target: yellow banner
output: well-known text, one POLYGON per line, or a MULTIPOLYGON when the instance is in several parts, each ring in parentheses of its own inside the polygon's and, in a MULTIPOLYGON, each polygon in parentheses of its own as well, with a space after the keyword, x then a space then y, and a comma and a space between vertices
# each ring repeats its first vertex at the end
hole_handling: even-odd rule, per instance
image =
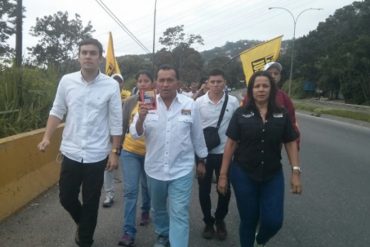
POLYGON ((106 62, 105 73, 109 76, 110 76, 117 73, 120 74, 121 74, 118 62, 117 61, 114 54, 114 49, 112 35, 110 31, 109 33, 109 37, 107 50, 106 55, 106 62))
POLYGON ((281 46, 282 36, 278 37, 260 44, 256 46, 246 50, 240 53, 240 58, 242 62, 244 74, 245 75, 246 83, 247 85, 250 78, 254 72, 259 71, 263 69, 265 64, 277 60, 279 56, 281 46))

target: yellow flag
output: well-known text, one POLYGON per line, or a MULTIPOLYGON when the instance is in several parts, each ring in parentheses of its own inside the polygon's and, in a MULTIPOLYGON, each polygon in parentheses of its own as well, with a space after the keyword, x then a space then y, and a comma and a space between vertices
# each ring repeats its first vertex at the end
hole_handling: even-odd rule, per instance
POLYGON ((106 62, 105 71, 106 75, 110 76, 117 73, 120 74, 121 74, 119 66, 114 54, 114 49, 112 35, 110 31, 109 33, 109 37, 107 50, 106 57, 106 62))
POLYGON ((282 36, 280 36, 260 44, 256 46, 246 50, 240 53, 240 58, 242 62, 244 74, 245 75, 246 83, 247 85, 250 78, 254 72, 259 71, 263 69, 265 64, 277 60, 279 56, 281 46, 282 36))

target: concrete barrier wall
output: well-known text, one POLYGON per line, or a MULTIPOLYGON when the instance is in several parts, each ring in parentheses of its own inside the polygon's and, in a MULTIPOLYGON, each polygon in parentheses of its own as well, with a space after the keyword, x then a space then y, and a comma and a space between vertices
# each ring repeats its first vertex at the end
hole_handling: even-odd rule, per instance
POLYGON ((52 186, 57 183, 59 177, 60 165, 56 160, 58 154, 62 134, 63 126, 59 126, 54 135, 51 143, 46 152, 42 153, 37 150, 37 145, 41 140, 44 133, 45 129, 41 129, 1 139, 0 140, 0 221, 23 207, 33 199, 52 186))

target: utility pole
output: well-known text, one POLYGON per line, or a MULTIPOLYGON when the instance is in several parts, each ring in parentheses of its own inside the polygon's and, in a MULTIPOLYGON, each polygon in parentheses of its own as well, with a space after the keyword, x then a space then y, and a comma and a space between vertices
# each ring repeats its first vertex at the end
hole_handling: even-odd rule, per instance
POLYGON ((22 63, 22 26, 23 20, 22 22, 23 17, 22 4, 22 0, 17 0, 16 15, 16 65, 18 68, 21 67, 22 63))
POLYGON ((152 72, 154 76, 155 73, 155 45, 156 39, 155 41, 156 37, 156 12, 157 0, 155 0, 154 9, 154 13, 153 30, 153 39, 152 60, 152 72))
POLYGON ((299 18, 304 12, 312 10, 322 10, 322 8, 308 8, 303 10, 298 14, 295 17, 291 10, 288 9, 283 7, 269 7, 268 10, 277 9, 283 10, 289 13, 289 14, 292 18, 293 22, 293 34, 291 50, 290 70, 289 79, 288 95, 291 96, 291 87, 293 75, 294 60, 295 52, 295 48, 296 30, 296 26, 299 18))
POLYGON ((16 13, 16 60, 15 62, 16 66, 19 70, 18 72, 19 76, 17 82, 17 99, 18 107, 21 107, 23 104, 23 94, 22 67, 22 35, 23 15, 23 7, 22 0, 17 0, 16 13))

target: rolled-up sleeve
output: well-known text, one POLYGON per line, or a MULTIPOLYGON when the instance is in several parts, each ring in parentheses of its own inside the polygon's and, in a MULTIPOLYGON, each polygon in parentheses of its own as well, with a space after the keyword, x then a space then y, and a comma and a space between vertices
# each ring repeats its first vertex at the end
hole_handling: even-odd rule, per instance
POLYGON ((57 90, 56 95, 54 100, 53 105, 51 109, 49 114, 58 118, 61 120, 63 120, 63 118, 67 111, 67 105, 65 99, 65 83, 64 76, 60 81, 57 90))
POLYGON ((193 143, 193 147, 197 156, 203 158, 208 156, 208 153, 204 137, 203 130, 201 125, 200 114, 198 106, 194 102, 193 107, 193 123, 191 131, 191 134, 193 143))
POLYGON ((143 128, 144 130, 142 135, 139 135, 137 132, 136 128, 136 124, 138 120, 139 116, 138 113, 136 113, 131 124, 130 125, 129 131, 131 135, 134 139, 138 139, 142 136, 143 136, 145 132, 145 128, 143 125, 143 128))
POLYGON ((115 136, 122 135, 122 106, 118 84, 116 82, 114 89, 114 91, 110 99, 109 104, 109 124, 110 134, 111 136, 115 136))

